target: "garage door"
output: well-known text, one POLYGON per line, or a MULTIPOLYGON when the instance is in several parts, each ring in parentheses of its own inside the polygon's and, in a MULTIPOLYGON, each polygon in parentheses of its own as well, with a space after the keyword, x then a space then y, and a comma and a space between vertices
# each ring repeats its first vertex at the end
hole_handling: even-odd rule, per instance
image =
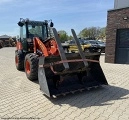
POLYGON ((129 29, 119 29, 117 30, 116 45, 116 52, 115 63, 124 64, 129 64, 129 29))

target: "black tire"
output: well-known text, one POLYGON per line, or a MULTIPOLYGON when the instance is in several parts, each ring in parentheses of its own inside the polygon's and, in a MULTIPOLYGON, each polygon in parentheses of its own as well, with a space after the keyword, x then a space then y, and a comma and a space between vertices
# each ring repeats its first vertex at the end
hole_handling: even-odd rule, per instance
POLYGON ((101 53, 102 51, 102 49, 98 49, 98 52, 101 53))
POLYGON ((38 79, 38 56, 36 54, 32 53, 28 54, 27 54, 25 58, 24 65, 26 75, 29 80, 33 81, 38 79))
POLYGON ((90 50, 86 48, 85 47, 84 52, 88 52, 86 53, 90 52, 90 50))
POLYGON ((15 63, 17 70, 21 71, 24 70, 24 55, 22 51, 20 50, 16 50, 15 53, 15 63))

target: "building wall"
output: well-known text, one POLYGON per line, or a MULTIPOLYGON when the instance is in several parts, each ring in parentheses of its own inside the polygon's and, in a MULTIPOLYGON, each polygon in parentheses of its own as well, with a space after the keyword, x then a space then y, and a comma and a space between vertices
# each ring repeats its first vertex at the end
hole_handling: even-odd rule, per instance
POLYGON ((116 45, 116 37, 117 29, 128 28, 129 28, 129 19, 125 20, 123 18, 128 16, 129 18, 129 6, 128 8, 116 9, 108 11, 107 19, 107 23, 106 36, 106 42, 105 57, 105 62, 110 63, 115 63, 115 59, 116 45))
POLYGON ((125 8, 125 7, 129 7, 129 0, 115 0, 114 5, 114 9, 125 8))

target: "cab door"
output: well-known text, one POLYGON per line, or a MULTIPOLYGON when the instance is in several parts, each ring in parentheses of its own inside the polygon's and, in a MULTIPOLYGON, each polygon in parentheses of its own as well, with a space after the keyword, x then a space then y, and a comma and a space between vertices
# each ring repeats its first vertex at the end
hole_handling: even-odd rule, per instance
POLYGON ((27 36, 26 32, 27 34, 26 30, 27 32, 26 25, 22 25, 24 26, 20 27, 20 41, 22 44, 23 50, 26 51, 27 51, 27 36))

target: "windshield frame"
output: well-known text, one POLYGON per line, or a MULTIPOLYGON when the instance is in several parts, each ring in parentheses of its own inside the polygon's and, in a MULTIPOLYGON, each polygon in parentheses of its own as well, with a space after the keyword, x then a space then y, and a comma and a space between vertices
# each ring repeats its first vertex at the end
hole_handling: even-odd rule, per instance
MULTIPOLYGON (((34 37, 38 37, 42 39, 43 40, 45 40, 48 36, 48 28, 47 24, 41 24, 37 23, 39 24, 27 23, 27 38, 30 38, 29 33, 30 35, 29 26, 33 26, 37 27, 40 26, 42 30, 41 29, 42 34, 41 32, 42 36, 36 36, 36 35, 35 33, 34 37)), ((37 35, 38 35, 38 34, 37 33, 37 35)))

